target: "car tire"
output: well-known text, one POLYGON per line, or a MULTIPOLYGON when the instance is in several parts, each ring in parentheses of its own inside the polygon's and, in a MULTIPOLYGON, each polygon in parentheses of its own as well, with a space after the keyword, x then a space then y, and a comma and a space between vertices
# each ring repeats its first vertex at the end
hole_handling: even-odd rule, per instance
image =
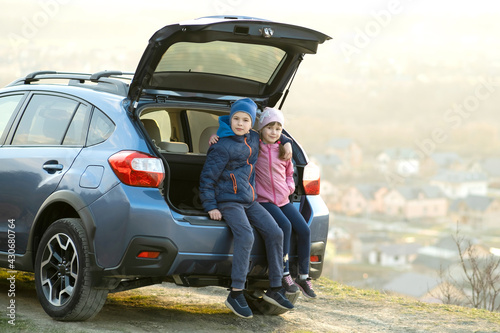
POLYGON ((92 288, 92 282, 89 252, 89 244, 88 239, 80 219, 72 218, 64 218, 56 221, 48 228, 41 239, 35 258, 35 282, 38 298, 45 312, 54 319, 62 321, 81 321, 91 318, 99 312, 106 301, 108 290, 92 288))
MULTIPOLYGON (((283 309, 275 305, 271 304, 267 302, 263 299, 264 291, 259 289, 256 290, 249 290, 244 293, 246 299, 249 306, 254 312, 257 311, 265 315, 280 315, 285 313, 290 310, 283 309)), ((286 293, 285 295, 292 304, 295 304, 300 294, 300 291, 294 294, 290 294, 286 293)))

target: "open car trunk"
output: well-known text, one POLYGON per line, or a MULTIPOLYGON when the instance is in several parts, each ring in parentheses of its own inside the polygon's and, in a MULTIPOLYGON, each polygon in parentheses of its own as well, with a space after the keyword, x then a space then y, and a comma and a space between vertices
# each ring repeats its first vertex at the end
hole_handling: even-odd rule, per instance
MULTIPOLYGON (((267 106, 274 107, 280 99, 282 105, 286 96, 285 91, 306 54, 315 54, 319 45, 331 38, 323 33, 308 28, 250 17, 228 17, 214 16, 169 25, 157 31, 150 39, 136 70, 128 92, 128 109, 134 117, 139 117, 154 149, 165 161, 167 173, 163 191, 168 202, 178 211, 202 214, 203 210, 199 198, 199 177, 205 161, 209 137, 218 129, 218 117, 229 113, 231 103, 240 98, 247 97, 255 101, 261 109, 267 106)), ((307 164, 300 147, 295 145, 295 162, 300 173, 300 166, 307 164)))

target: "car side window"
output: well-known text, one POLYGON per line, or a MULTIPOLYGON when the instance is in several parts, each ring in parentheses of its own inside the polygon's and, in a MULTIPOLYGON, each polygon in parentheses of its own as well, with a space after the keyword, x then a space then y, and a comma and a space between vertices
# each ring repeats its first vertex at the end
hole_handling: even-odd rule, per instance
POLYGON ((80 104, 73 118, 63 141, 63 145, 76 145, 80 146, 85 144, 85 142, 87 131, 88 119, 90 116, 90 107, 84 104, 80 104))
POLYGON ((44 95, 33 95, 23 115, 15 133, 12 143, 14 145, 60 145, 67 130, 74 113, 79 105, 77 101, 58 96, 44 95))
POLYGON ((10 120, 20 101, 24 95, 22 93, 17 95, 12 95, 4 96, 0 97, 0 138, 2 138, 5 133, 6 127, 10 120))
POLYGON ((92 146, 104 142, 113 132, 115 128, 115 125, 103 112, 96 108, 93 113, 88 135, 87 142, 87 146, 92 146))

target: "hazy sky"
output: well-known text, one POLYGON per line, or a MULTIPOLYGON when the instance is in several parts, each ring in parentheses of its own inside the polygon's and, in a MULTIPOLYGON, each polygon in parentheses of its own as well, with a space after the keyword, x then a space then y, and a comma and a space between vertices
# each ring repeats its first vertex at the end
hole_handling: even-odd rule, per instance
POLYGON ((139 34, 144 31, 156 30, 169 23, 210 15, 236 14, 259 17, 303 25, 321 30, 334 36, 339 28, 336 22, 337 17, 343 15, 366 15, 369 19, 383 12, 391 14, 390 19, 413 14, 422 14, 429 15, 444 14, 448 17, 464 16, 468 17, 487 13, 492 14, 500 14, 500 2, 485 0, 442 0, 438 1, 426 0, 361 0, 355 1, 323 0, 319 1, 257 0, 250 1, 236 0, 185 0, 179 1, 157 0, 134 1, 102 0, 0 0, 1 11, 0 30, 0 38, 4 39, 11 34, 22 34, 23 27, 33 26, 39 30, 38 37, 60 38, 61 42, 71 37, 70 32, 83 32, 89 29, 99 29, 102 33, 95 38, 118 36, 120 31, 130 32, 132 28, 139 34), (3 20, 8 17, 12 20, 3 20))
MULTIPOLYGON (((157 30, 168 24, 203 16, 236 14, 263 18, 305 26, 318 30, 333 37, 335 41, 326 44, 320 50, 324 57, 330 52, 342 52, 345 59, 350 54, 346 47, 353 46, 360 48, 365 45, 354 45, 358 33, 368 33, 371 44, 400 29, 399 22, 410 16, 423 15, 427 17, 440 16, 444 19, 462 17, 468 19, 482 15, 500 15, 500 3, 488 0, 442 0, 438 1, 424 0, 361 0, 355 1, 323 0, 319 1, 257 0, 250 1, 236 0, 186 0, 178 1, 156 0, 133 1, 105 0, 0 0, 0 46, 3 50, 1 57, 7 52, 13 57, 6 61, 16 61, 19 53, 37 46, 43 47, 49 44, 71 48, 85 48, 106 49, 135 48, 141 53, 150 36, 157 30)), ((425 38, 435 33, 432 25, 421 23, 415 25, 410 32, 416 38, 425 38)))

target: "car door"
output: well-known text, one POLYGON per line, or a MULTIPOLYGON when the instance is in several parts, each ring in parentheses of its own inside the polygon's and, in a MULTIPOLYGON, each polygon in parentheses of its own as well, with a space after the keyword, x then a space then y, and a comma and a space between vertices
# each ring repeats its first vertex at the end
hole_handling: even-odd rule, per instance
POLYGON ((85 142, 86 130, 90 113, 90 105, 66 96, 43 93, 35 93, 28 96, 29 100, 20 119, 15 121, 11 130, 0 150, 0 206, 3 210, 0 216, 0 251, 7 251, 7 234, 8 222, 12 227, 12 221, 15 226, 16 253, 21 254, 25 252, 29 233, 34 219, 40 206, 55 189, 81 150, 85 142))

